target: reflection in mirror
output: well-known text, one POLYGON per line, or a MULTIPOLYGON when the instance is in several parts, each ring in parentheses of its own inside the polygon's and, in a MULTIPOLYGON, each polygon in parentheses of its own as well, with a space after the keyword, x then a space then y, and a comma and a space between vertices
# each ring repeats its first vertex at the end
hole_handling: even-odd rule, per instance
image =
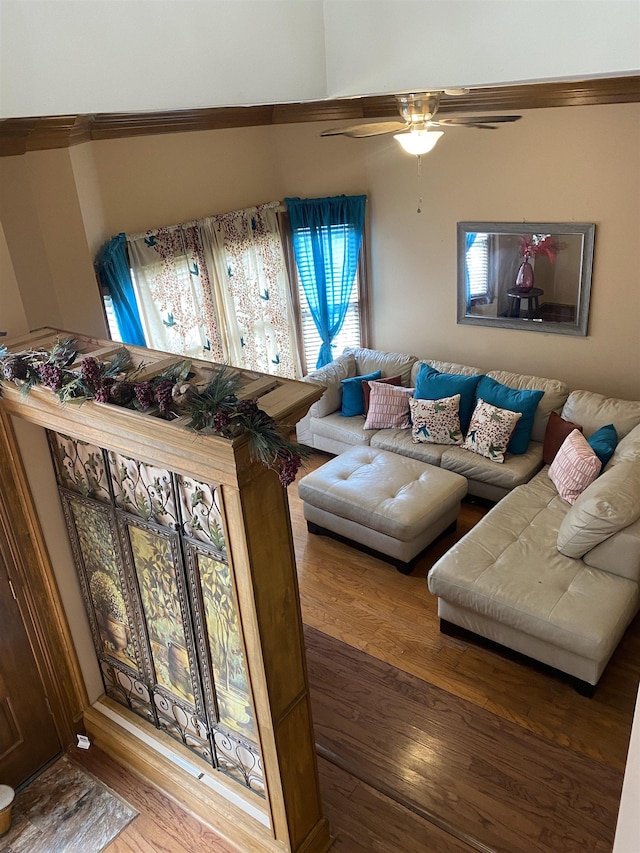
POLYGON ((560 223, 458 223, 458 324, 483 325, 586 336, 587 327, 595 226, 591 224, 560 223))

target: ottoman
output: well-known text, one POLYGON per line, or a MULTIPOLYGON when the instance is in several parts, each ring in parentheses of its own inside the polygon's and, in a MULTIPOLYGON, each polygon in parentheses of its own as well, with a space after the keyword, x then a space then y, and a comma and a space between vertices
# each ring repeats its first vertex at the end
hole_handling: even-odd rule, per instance
POLYGON ((467 480, 463 476, 408 457, 366 446, 355 446, 299 480, 298 488, 309 532, 330 535, 391 562, 400 571, 407 574, 411 571, 418 555, 439 535, 456 522, 461 502, 467 491, 467 480))

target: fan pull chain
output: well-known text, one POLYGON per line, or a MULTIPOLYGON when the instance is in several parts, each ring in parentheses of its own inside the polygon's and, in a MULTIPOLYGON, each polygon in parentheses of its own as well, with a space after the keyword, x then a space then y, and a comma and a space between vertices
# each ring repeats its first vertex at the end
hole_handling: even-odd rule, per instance
MULTIPOLYGON (((418 171, 418 180, 419 184, 421 183, 422 169, 422 159, 421 155, 417 155, 418 171)), ((422 196, 419 196, 419 200, 417 210, 417 214, 420 214, 422 211, 422 203, 423 201, 422 196)))

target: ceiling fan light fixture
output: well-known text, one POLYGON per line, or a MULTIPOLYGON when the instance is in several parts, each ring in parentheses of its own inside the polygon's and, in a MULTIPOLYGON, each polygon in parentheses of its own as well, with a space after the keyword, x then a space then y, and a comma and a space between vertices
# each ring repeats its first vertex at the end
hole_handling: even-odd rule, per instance
POLYGON ((418 130, 414 130, 393 135, 395 140, 396 139, 407 153, 418 156, 428 153, 433 149, 438 141, 443 135, 443 131, 418 130))

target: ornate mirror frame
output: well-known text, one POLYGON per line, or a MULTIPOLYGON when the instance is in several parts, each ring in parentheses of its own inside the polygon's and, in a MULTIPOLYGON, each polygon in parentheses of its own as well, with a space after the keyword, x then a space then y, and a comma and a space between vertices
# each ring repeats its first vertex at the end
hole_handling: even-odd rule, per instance
POLYGON ((595 225, 587 223, 491 222, 458 222, 457 227, 457 266, 458 324, 583 336, 587 336, 595 231, 595 225), (530 261, 529 275, 533 274, 533 288, 526 293, 515 286, 521 265, 526 259, 530 261))

